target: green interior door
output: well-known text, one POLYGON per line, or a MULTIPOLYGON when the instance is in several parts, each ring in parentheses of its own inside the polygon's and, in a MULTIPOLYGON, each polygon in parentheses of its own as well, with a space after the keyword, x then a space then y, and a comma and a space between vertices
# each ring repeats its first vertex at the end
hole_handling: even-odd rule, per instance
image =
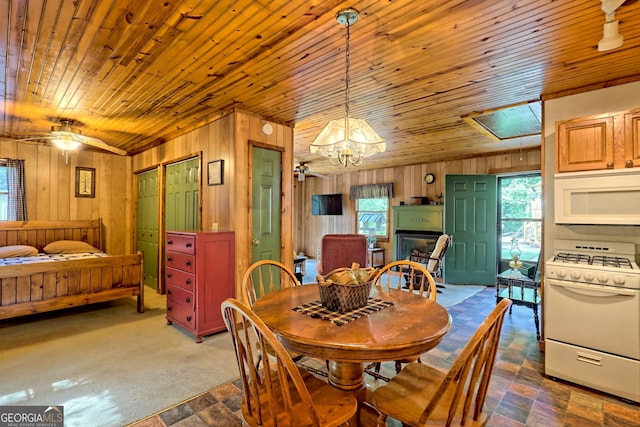
POLYGON ((252 256, 253 262, 266 259, 281 261, 281 226, 281 153, 277 151, 253 147, 252 152, 252 256))
POLYGON ((165 206, 165 229, 168 231, 194 231, 199 229, 199 195, 200 187, 199 178, 200 158, 194 158, 166 166, 165 206))
POLYGON ((137 250, 143 252, 144 256, 144 279, 145 285, 157 290, 158 286, 158 247, 159 243, 158 216, 158 199, 159 195, 158 180, 158 174, 157 170, 137 174, 138 193, 137 210, 137 250))
POLYGON ((447 250, 445 257, 444 282, 454 284, 495 284, 496 268, 497 234, 497 178, 492 175, 445 175, 445 233, 453 236, 453 245, 447 250))

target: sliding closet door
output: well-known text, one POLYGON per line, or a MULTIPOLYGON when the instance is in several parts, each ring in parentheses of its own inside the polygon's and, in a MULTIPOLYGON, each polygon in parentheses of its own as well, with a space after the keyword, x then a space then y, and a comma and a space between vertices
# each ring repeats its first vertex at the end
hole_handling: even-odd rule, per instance
POLYGON ((166 166, 165 207, 165 231, 195 231, 199 229, 199 197, 200 185, 199 181, 200 173, 200 158, 194 158, 166 166))
POLYGON ((144 256, 144 279, 145 285, 157 290, 158 284, 158 248, 160 238, 158 227, 158 199, 159 195, 158 178, 158 170, 152 170, 137 175, 137 186, 138 190, 137 209, 137 250, 143 252, 144 256))

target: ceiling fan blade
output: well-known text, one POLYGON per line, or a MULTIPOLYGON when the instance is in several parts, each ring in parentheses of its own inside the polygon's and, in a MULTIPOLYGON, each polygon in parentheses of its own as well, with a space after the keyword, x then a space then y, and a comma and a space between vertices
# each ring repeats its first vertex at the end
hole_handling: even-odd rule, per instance
POLYGON ((322 174, 315 172, 309 171, 305 173, 308 175, 318 177, 323 179, 327 179, 330 177, 327 175, 322 174))
POLYGON ((116 154, 123 155, 127 155, 127 152, 121 149, 112 146, 99 139, 83 135, 74 135, 74 139, 82 143, 111 152, 116 154))

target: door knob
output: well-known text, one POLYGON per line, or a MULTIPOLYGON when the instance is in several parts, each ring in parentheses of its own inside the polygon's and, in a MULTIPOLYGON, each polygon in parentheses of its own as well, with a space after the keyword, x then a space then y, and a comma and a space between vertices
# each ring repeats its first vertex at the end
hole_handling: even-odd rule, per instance
POLYGON ((260 240, 258 239, 253 239, 252 241, 252 245, 254 246, 258 246, 260 244, 260 240))

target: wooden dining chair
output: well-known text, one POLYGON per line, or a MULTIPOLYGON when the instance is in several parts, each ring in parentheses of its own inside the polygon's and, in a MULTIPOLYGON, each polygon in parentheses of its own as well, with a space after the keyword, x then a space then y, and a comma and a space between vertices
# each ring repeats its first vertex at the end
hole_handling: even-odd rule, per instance
POLYGON ((373 404, 380 413, 377 426, 386 426, 386 417, 391 417, 408 426, 485 426, 488 418, 483 407, 497 352, 504 316, 511 303, 510 299, 503 299, 486 318, 462 350, 449 370, 445 372, 423 364, 413 363, 406 365, 399 374, 394 377, 386 384, 375 389, 372 394, 373 404))
POLYGON ((262 260, 254 263, 248 268, 243 277, 241 285, 244 300, 249 306, 253 306, 257 299, 273 291, 292 286, 296 286, 300 284, 295 275, 290 269, 280 262, 273 260, 262 260))
MULTIPOLYGON (((382 267, 373 280, 373 286, 376 286, 379 290, 388 292, 395 289, 401 290, 410 291, 436 302, 437 292, 436 283, 429 272, 423 264, 407 260, 401 260, 389 263, 382 267)), ((388 378, 380 374, 381 362, 376 362, 365 367, 365 371, 376 378, 388 381, 388 378)), ((399 360, 395 361, 396 374, 400 372, 403 363, 420 362, 420 357, 416 358, 399 360)), ((416 312, 416 319, 419 320, 421 314, 416 312)))
POLYGON ((249 307, 238 300, 229 298, 222 303, 221 308, 225 324, 232 340, 243 390, 242 411, 243 420, 249 425, 266 427, 275 426, 289 427, 308 426, 338 426, 345 423, 355 415, 358 407, 357 401, 352 393, 340 390, 315 377, 303 369, 298 368, 280 342, 264 323, 249 307), (274 353, 263 359, 262 368, 257 368, 256 360, 261 356, 260 348, 270 347, 274 353))

